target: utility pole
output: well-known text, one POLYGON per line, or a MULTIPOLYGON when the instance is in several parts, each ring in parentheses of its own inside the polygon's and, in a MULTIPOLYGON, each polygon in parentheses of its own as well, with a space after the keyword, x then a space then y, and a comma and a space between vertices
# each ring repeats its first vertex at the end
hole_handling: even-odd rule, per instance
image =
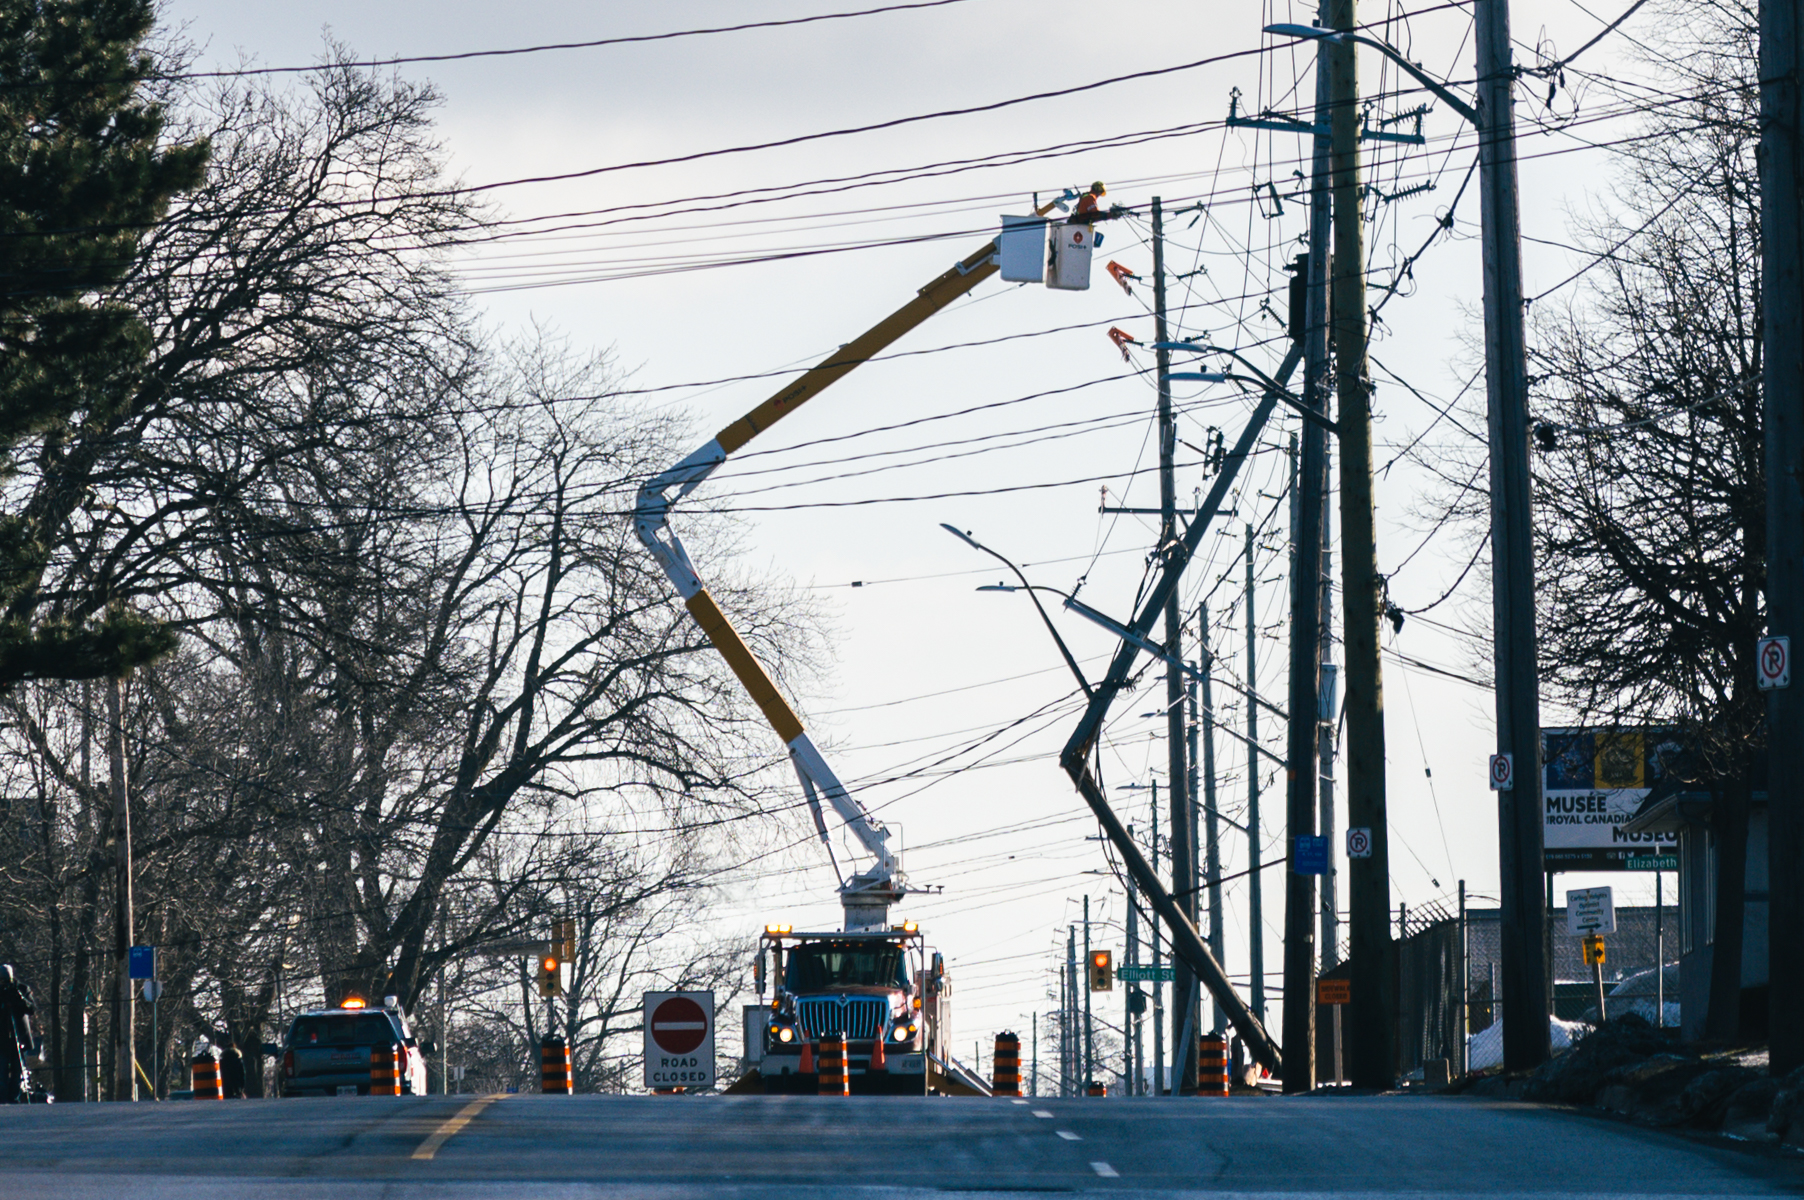
MULTIPOLYGON (((1334 243, 1331 286, 1341 460, 1342 587, 1345 628, 1348 827, 1367 830, 1371 856, 1349 859, 1352 972, 1349 1040, 1353 1050, 1351 1076, 1356 1087, 1385 1088, 1394 1083, 1396 1002, 1389 918, 1388 842, 1382 680, 1378 638, 1380 599, 1376 560, 1371 431, 1371 387, 1367 367, 1365 268, 1359 141, 1360 123, 1356 44, 1333 41, 1323 51, 1329 70, 1334 243)), ((1331 27, 1351 33, 1357 25, 1356 0, 1330 0, 1331 27)))
POLYGON ((113 1100, 136 1100, 135 1055, 135 1002, 129 968, 129 956, 134 937, 131 834, 123 730, 123 680, 116 676, 108 681, 107 704, 109 724, 108 751, 113 811, 116 864, 115 895, 115 945, 116 989, 113 1026, 114 1058, 113 1100))
POLYGON ((1535 627, 1535 599, 1526 361, 1508 0, 1478 0, 1474 12, 1477 59, 1486 367, 1492 528, 1495 703, 1498 751, 1513 760, 1513 788, 1498 792, 1504 1064, 1507 1070, 1530 1070, 1550 1057, 1544 970, 1544 878, 1542 782, 1535 627))
MULTIPOLYGON (((1164 1019, 1163 984, 1156 978, 1161 964, 1160 926, 1156 920, 1151 923, 1151 961, 1156 973, 1153 985, 1152 1020, 1154 1047, 1154 1061, 1150 1087, 1153 1095, 1160 1095, 1165 1085, 1164 1019)), ((1152 829, 1151 864, 1156 875, 1158 868, 1159 824, 1159 807, 1156 778, 1152 786, 1152 829)))
MULTIPOLYGON (((1164 607, 1164 644, 1169 655, 1165 670, 1165 707, 1168 759, 1167 770, 1173 851, 1173 890, 1180 910, 1195 925, 1199 906, 1195 890, 1194 817, 1186 783, 1188 774, 1185 749, 1183 672, 1180 668, 1182 629, 1177 590, 1173 589, 1164 607)), ((1160 550, 1161 555, 1178 540, 1174 457, 1176 433, 1171 397, 1162 206, 1159 196, 1152 199, 1154 297, 1159 430, 1160 550)), ((1195 1091, 1194 1054, 1176 1040, 1183 1016, 1198 1009, 1200 988, 1194 974, 1180 964, 1174 974, 1174 1086, 1174 1090, 1195 1091)))
POLYGON ((1258 706, 1256 691, 1257 679, 1254 532, 1249 521, 1245 526, 1245 610, 1246 644, 1245 683, 1247 754, 1247 831, 1249 851, 1249 935, 1250 1007, 1261 1023, 1265 1023, 1265 984, 1264 973, 1261 822, 1260 809, 1258 706))
MULTIPOLYGON (((1331 607, 1326 561, 1327 430, 1318 422, 1305 420, 1293 483, 1293 556, 1289 661, 1286 822, 1289 848, 1294 857, 1298 837, 1317 833, 1318 792, 1322 811, 1321 832, 1332 838, 1332 792, 1318 783, 1332 761, 1322 754, 1321 668, 1330 650, 1326 617, 1331 607)), ((1316 1077, 1314 984, 1317 966, 1314 933, 1317 899, 1316 879, 1291 869, 1286 880, 1283 1044, 1286 1093, 1312 1090, 1316 1077)), ((1327 418, 1327 272, 1331 234, 1331 140, 1319 131, 1312 138, 1311 202, 1301 321, 1304 355, 1304 406, 1327 418)), ((1330 123, 1329 80, 1319 45, 1314 124, 1318 130, 1330 123)), ((1327 938, 1331 907, 1323 907, 1324 961, 1333 952, 1327 938)), ((1324 894, 1332 905, 1331 874, 1324 874, 1324 894)))
POLYGON ((1088 977, 1091 951, 1090 912, 1090 897, 1086 894, 1084 898, 1083 914, 1085 978, 1083 990, 1083 1071, 1080 1083, 1080 1094, 1087 1095, 1089 1086, 1095 1076, 1095 1068, 1091 994, 1088 977))
POLYGON ((1038 1097, 1037 1087, 1039 1075, 1038 1052, 1038 1012, 1036 1011, 1031 1015, 1032 1025, 1032 1041, 1031 1064, 1028 1093, 1030 1097, 1038 1097))
POLYGON ((1068 941, 1066 971, 1066 1004, 1061 1035, 1065 1079, 1062 1094, 1069 1097, 1078 1094, 1077 1078, 1080 1037, 1076 1016, 1077 1008, 1077 967, 1075 941, 1075 927, 1068 927, 1068 941))
POLYGON ((1800 228, 1800 207, 1804 202, 1804 148, 1799 145, 1804 118, 1799 75, 1803 33, 1798 0, 1764 0, 1759 14, 1760 155, 1762 203, 1763 409, 1767 490, 1767 633, 1792 639, 1792 685, 1768 692, 1769 800, 1769 1001, 1770 1073, 1778 1078, 1804 1065, 1804 891, 1804 735, 1804 685, 1795 658, 1804 647, 1804 234, 1800 228))
MULTIPOLYGON (((1201 701, 1203 787, 1205 831, 1204 855, 1209 883, 1208 896, 1209 928, 1207 938, 1209 949, 1225 972, 1227 968, 1223 899, 1221 887, 1220 818, 1217 805, 1212 677, 1213 654, 1210 648, 1208 610, 1205 603, 1198 610, 1201 701)), ((1227 1028, 1227 1016, 1218 1002, 1214 1007, 1212 1033, 1223 1034, 1227 1028)))

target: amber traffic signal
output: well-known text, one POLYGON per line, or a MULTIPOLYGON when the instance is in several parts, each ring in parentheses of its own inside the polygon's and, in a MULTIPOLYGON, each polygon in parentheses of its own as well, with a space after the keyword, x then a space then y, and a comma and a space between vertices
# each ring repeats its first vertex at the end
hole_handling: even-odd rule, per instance
POLYGON ((1113 985, 1112 952, 1107 950, 1098 950, 1091 953, 1089 961, 1089 990, 1093 992, 1112 991, 1113 985))
POLYGON ((561 961, 556 954, 544 954, 538 958, 538 980, 539 992, 542 997, 550 997, 562 994, 561 961))

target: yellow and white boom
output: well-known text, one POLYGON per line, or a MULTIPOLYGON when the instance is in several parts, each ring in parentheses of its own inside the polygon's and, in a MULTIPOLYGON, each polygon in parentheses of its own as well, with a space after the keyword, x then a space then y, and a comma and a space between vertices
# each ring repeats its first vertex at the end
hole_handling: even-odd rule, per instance
MULTIPOLYGON (((692 614, 786 746, 824 840, 827 835, 819 804, 823 797, 872 856, 874 863, 841 883, 841 896, 847 930, 887 928, 889 907, 907 893, 906 880, 897 857, 888 846, 888 831, 841 783, 809 736, 798 715, 710 593, 667 519, 673 506, 702 483, 735 452, 810 399, 996 273, 997 243, 992 241, 919 290, 913 299, 717 434, 712 440, 640 488, 634 516, 637 535, 660 565, 692 614)), ((1036 211, 1042 217, 1054 207, 1049 203, 1036 211)))

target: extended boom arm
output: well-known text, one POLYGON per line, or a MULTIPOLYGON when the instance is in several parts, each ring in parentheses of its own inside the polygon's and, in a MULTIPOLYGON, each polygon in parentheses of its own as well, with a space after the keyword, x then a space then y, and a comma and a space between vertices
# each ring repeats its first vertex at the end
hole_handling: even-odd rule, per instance
MULTIPOLYGON (((786 745, 824 841, 827 834, 819 803, 823 796, 876 861, 841 885, 848 930, 886 926, 888 908, 906 892, 905 876, 887 843, 888 831, 839 781, 770 675, 711 596, 667 518, 673 506, 700 485, 737 450, 861 364, 996 273, 997 243, 992 241, 919 290, 913 299, 716 435, 711 441, 641 487, 634 513, 636 533, 674 585, 688 609, 786 745)), ((1051 204, 1039 208, 1039 216, 1051 211, 1051 204)))

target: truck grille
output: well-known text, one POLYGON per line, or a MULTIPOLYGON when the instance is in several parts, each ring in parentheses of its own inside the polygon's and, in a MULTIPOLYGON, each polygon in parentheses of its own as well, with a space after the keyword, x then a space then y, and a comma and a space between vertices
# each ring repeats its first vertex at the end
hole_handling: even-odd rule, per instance
POLYGON ((826 997, 822 998, 803 998, 798 1001, 798 1020, 806 1035, 812 1039, 827 1034, 843 1033, 849 1039, 871 1039, 881 1036, 888 1006, 884 997, 826 997))

